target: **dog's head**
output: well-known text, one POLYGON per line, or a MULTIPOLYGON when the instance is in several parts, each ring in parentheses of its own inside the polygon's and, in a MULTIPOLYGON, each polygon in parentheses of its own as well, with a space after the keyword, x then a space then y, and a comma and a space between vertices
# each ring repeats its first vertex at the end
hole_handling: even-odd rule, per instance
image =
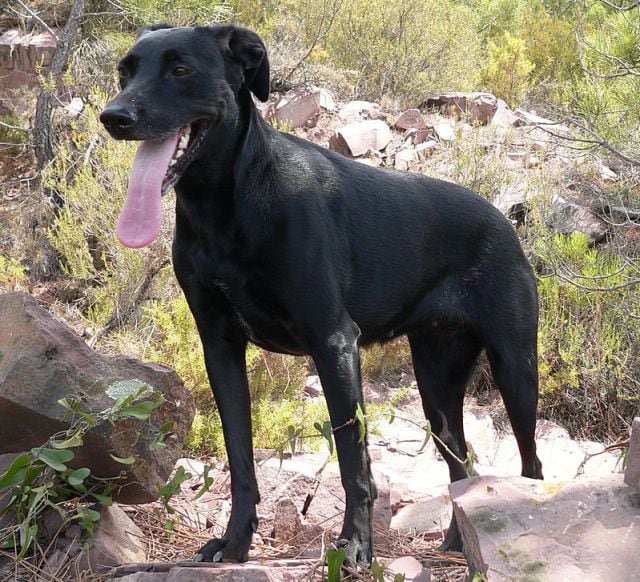
POLYGON ((129 184, 129 198, 133 199, 132 207, 140 208, 137 218, 124 211, 119 224, 120 236, 126 229, 120 225, 124 223, 136 224, 120 240, 129 246, 143 246, 152 240, 152 230, 159 230, 156 195, 167 191, 177 182, 190 163, 195 159, 208 134, 218 126, 237 118, 240 98, 251 93, 265 102, 269 95, 269 64, 264 44, 257 34, 247 29, 232 25, 219 25, 211 27, 174 27, 167 25, 156 25, 142 30, 136 42, 118 64, 121 91, 103 110, 99 118, 114 139, 141 140, 129 184), (149 216, 153 216, 153 227, 138 228, 149 216), (136 228, 140 235, 132 236, 136 228))
POLYGON ((157 139, 202 121, 210 127, 223 117, 231 99, 235 101, 241 89, 247 89, 263 102, 269 97, 269 64, 264 44, 257 34, 247 29, 232 25, 219 25, 211 27, 178 27, 162 24, 142 29, 136 42, 118 64, 121 92, 106 107, 99 118, 115 139, 140 140, 157 139))

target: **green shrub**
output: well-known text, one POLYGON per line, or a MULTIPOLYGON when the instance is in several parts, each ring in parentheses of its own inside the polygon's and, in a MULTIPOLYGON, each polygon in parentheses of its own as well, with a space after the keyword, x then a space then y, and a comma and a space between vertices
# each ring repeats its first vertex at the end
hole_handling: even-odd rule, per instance
MULTIPOLYGON (((62 146, 52 165, 43 176, 44 184, 59 191, 66 203, 49 231, 50 241, 60 256, 62 271, 85 284, 88 307, 84 314, 94 326, 100 327, 121 310, 133 305, 137 289, 161 260, 168 256, 170 233, 169 220, 165 220, 163 234, 150 246, 141 250, 127 249, 115 237, 115 224, 126 193, 129 172, 135 149, 135 144, 108 138, 98 121, 98 113, 106 99, 104 95, 95 94, 96 106, 86 106, 83 117, 71 127, 68 143, 62 146)), ((170 201, 165 200, 165 216, 171 216, 170 201)))
POLYGON ((640 402, 640 389, 637 382, 637 374, 640 367, 640 320, 632 316, 640 310, 640 301, 634 286, 629 284, 637 274, 637 267, 624 263, 619 255, 609 249, 589 247, 587 235, 575 234, 538 240, 534 250, 541 273, 539 278, 540 316, 539 346, 542 405, 547 414, 557 417, 576 435, 603 438, 623 434, 640 402))
POLYGON ((443 90, 470 90, 475 88, 479 61, 480 39, 475 30, 473 11, 462 3, 427 0, 409 0, 402 2, 390 2, 383 0, 355 0, 344 4, 336 16, 332 27, 322 42, 322 48, 327 51, 329 61, 337 67, 354 71, 357 97, 379 99, 384 95, 415 105, 425 101, 428 93, 443 90))
POLYGON ((498 97, 502 98, 512 107, 520 103, 531 84, 531 74, 535 66, 528 58, 527 48, 524 40, 514 36, 509 32, 505 32, 488 42, 488 57, 487 62, 482 72, 482 83, 498 97))

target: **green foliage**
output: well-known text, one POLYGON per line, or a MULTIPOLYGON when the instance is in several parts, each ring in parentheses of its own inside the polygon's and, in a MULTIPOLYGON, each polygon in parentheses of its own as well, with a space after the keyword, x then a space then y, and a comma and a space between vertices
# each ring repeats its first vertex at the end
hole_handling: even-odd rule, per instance
POLYGON ((25 272, 26 270, 24 266, 17 260, 0 255, 0 289, 8 291, 14 291, 23 283, 26 278, 25 272))
POLYGON ((565 423, 570 422, 575 433, 605 436, 619 432, 621 419, 630 417, 632 408, 640 403, 640 392, 635 375, 640 363, 637 347, 640 341, 640 321, 628 315, 640 307, 640 302, 633 286, 634 265, 623 263, 620 257, 609 249, 590 248, 586 235, 576 233, 568 237, 559 235, 549 240, 540 239, 535 246, 535 252, 542 274, 539 278, 540 314, 539 348, 541 393, 546 407, 560 415, 565 423))
POLYGON ((530 74, 536 66, 528 58, 527 49, 525 41, 514 36, 509 31, 504 33, 490 40, 488 44, 488 57, 487 62, 482 72, 482 83, 497 96, 503 99, 512 107, 518 104, 523 98, 530 86, 531 82, 530 74))
MULTIPOLYGON (((91 536, 101 515, 93 508, 98 504, 107 506, 112 504, 111 494, 122 476, 116 475, 109 479, 95 477, 87 467, 73 468, 69 467, 76 456, 75 450, 82 445, 91 428, 101 421, 108 421, 115 424, 121 419, 132 418, 144 424, 142 429, 152 431, 161 443, 169 431, 156 430, 150 421, 151 413, 164 402, 161 395, 154 393, 151 400, 140 400, 148 389, 143 387, 137 392, 117 399, 111 408, 95 414, 84 411, 79 399, 62 399, 57 403, 72 415, 72 422, 67 430, 54 435, 42 446, 17 456, 4 473, 0 474, 0 489, 9 488, 9 503, 0 511, 0 515, 11 515, 10 525, 0 530, 0 549, 16 551, 16 560, 24 558, 37 544, 41 523, 47 513, 54 512, 60 515, 64 523, 76 522, 91 536)), ((123 464, 131 464, 125 458, 123 464)))
POLYGON ((345 548, 341 547, 339 548, 329 548, 326 552, 326 561, 328 570, 327 577, 328 582, 341 582, 341 569, 346 559, 346 552, 345 548))
POLYGON ((196 23, 207 24, 227 19, 232 13, 228 2, 219 0, 120 0, 119 4, 126 19, 136 26, 144 26, 156 23, 171 23, 177 25, 192 25, 196 23))
MULTIPOLYGON (((415 104, 424 101, 429 92, 455 89, 462 90, 475 88, 479 63, 480 39, 475 30, 473 11, 463 3, 431 0, 409 0, 402 2, 388 2, 384 0, 355 0, 344 4, 337 14, 333 26, 323 40, 322 47, 328 55, 328 61, 337 67, 354 71, 355 76, 356 94, 361 97, 378 99, 384 95, 390 95, 403 101, 415 104)), ((318 9, 322 10, 322 3, 313 3, 318 9)))
POLYGON ((73 278, 85 282, 88 307, 85 315, 97 328, 103 325, 124 306, 131 304, 138 288, 158 261, 157 257, 167 254, 169 235, 162 236, 147 249, 135 250, 126 248, 115 237, 115 224, 126 193, 129 172, 136 144, 107 138, 98 120, 98 114, 107 97, 96 92, 95 98, 96 106, 86 106, 85 114, 71 129, 69 140, 60 150, 54 162, 42 177, 46 186, 56 189, 65 200, 65 206, 59 214, 49 232, 50 241, 61 257, 61 269, 73 278))

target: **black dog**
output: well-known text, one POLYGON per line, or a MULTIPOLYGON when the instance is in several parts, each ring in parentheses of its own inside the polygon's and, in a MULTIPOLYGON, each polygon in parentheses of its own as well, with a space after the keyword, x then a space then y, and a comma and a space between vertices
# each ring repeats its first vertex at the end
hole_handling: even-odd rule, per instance
MULTIPOLYGON (((346 546, 349 563, 369 563, 372 555, 372 505, 376 496, 365 442, 359 442, 358 427, 349 423, 362 399, 358 346, 408 335, 423 408, 435 433, 457 457, 465 460, 467 453, 461 417, 465 386, 481 350, 485 348, 517 438, 524 477, 543 478, 534 440, 537 398, 537 298, 534 278, 512 226, 491 204, 463 187, 415 174, 367 167, 296 137, 276 131, 259 116, 250 93, 265 101, 269 93, 269 66, 264 44, 254 32, 235 26, 177 28, 161 25, 145 30, 118 66, 122 91, 104 110, 100 119, 115 139, 140 140, 127 200, 116 229, 122 243, 138 248, 154 239, 160 224, 160 195, 174 184, 177 195, 173 259, 175 272, 197 322, 211 385, 221 416, 231 472, 232 510, 225 536, 207 542, 195 559, 245 561, 257 523, 256 508, 259 498, 254 472, 249 394, 245 363, 247 341, 279 353, 312 355, 321 379, 334 429, 340 469, 346 496, 346 509, 339 544, 346 546)), ((465 467, 439 444, 453 480, 465 478, 465 467)), ((453 520, 443 547, 459 550, 462 541, 453 520)))

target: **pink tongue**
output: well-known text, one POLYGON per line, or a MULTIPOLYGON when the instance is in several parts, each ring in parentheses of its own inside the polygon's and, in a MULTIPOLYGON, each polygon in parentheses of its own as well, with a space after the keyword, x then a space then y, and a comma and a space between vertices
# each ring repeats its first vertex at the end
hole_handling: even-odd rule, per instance
POLYGON ((164 140, 141 142, 137 149, 129 182, 127 196, 116 226, 116 234, 121 243, 127 247, 138 248, 146 246, 156 238, 160 230, 161 224, 161 187, 169 164, 175 152, 180 133, 180 131, 164 140))

